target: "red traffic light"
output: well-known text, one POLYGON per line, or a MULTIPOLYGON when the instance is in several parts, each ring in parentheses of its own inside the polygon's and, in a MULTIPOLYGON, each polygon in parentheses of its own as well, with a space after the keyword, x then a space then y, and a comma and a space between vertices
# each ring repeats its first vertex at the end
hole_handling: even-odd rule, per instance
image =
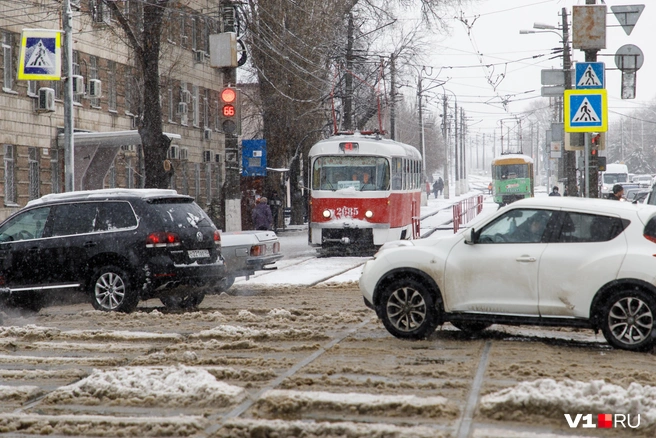
POLYGON ((233 117, 236 115, 236 111, 234 105, 229 104, 225 104, 222 108, 222 115, 229 118, 233 117))
POLYGON ((236 90, 232 88, 226 88, 221 91, 220 96, 222 102, 227 103, 235 103, 237 96, 236 90))

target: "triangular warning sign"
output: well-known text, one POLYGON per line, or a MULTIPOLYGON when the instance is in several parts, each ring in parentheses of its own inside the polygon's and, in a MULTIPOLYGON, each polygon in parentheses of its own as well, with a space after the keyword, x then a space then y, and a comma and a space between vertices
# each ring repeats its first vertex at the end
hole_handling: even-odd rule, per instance
POLYGON ((625 5, 623 6, 611 6, 611 10, 614 14, 627 35, 630 35, 637 21, 644 9, 646 5, 625 5))
POLYGON ((603 86, 603 85, 600 79, 592 67, 592 65, 588 65, 585 71, 581 76, 581 77, 576 85, 578 87, 603 86))
POLYGON ((39 40, 36 45, 27 49, 26 54, 29 58, 26 64, 27 67, 33 67, 50 68, 54 67, 54 63, 52 62, 51 57, 55 55, 49 51, 45 46, 42 40, 39 40))
POLYGON ((572 123, 596 122, 600 122, 601 120, 599 116, 594 109, 587 98, 584 98, 575 114, 571 119, 572 123))

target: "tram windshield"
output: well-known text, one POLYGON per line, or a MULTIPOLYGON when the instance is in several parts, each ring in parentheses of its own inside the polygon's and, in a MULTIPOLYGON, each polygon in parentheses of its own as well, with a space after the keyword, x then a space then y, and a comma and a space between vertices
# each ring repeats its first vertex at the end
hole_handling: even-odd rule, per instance
POLYGON ((493 177, 497 180, 501 180, 521 178, 525 178, 529 177, 529 166, 526 164, 512 164, 508 165, 496 165, 494 169, 494 173, 493 177))
POLYGON ((317 190, 335 190, 352 188, 359 191, 389 190, 390 171, 388 159, 378 157, 356 156, 323 156, 318 158, 313 162, 312 179, 312 189, 317 190))

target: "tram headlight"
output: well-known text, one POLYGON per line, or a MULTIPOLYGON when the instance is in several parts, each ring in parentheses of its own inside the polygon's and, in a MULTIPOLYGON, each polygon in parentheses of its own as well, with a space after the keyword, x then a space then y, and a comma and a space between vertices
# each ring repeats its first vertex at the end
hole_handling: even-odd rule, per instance
POLYGON ((323 213, 322 212, 324 218, 329 218, 331 217, 331 213, 330 210, 324 210, 323 213))
POLYGON ((373 217, 374 214, 373 213, 371 210, 367 210, 365 213, 365 217, 369 219, 373 217))

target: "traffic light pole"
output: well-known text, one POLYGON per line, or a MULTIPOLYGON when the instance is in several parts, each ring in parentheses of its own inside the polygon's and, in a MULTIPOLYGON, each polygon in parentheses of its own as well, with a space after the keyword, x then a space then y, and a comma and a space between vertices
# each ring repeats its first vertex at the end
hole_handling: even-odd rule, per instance
MULTIPOLYGON (((226 231, 241 231, 241 199, 240 176, 239 172, 240 152, 237 132, 232 133, 225 133, 225 179, 223 187, 224 211, 224 225, 223 229, 226 231)), ((236 68, 225 68, 223 76, 225 86, 235 86, 236 82, 236 68)))
MULTIPOLYGON (((585 197, 590 198, 588 197, 599 198, 598 172, 597 156, 592 154, 592 136, 586 131, 584 138, 585 172, 585 197)), ((597 55, 598 49, 584 49, 585 57, 585 62, 597 62, 597 55)), ((596 5, 596 0, 586 0, 586 5, 596 5)))

